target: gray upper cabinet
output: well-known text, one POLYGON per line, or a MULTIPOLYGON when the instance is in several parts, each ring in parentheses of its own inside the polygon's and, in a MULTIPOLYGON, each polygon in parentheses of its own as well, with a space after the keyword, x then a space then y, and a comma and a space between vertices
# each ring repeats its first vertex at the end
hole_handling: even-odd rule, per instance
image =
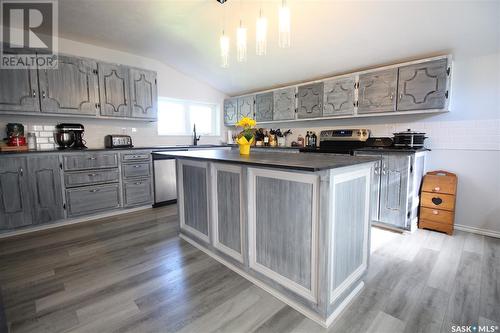
POLYGON ((323 82, 316 83, 302 86, 298 86, 298 109, 297 113, 299 119, 320 117, 323 112, 323 90, 324 86, 323 82))
POLYGON ((237 98, 232 98, 224 100, 224 124, 228 125, 232 125, 236 124, 237 120, 237 98))
POLYGON ((268 92, 270 93, 256 94, 255 111, 255 118, 257 122, 264 121, 269 121, 273 120, 273 105, 274 107, 273 92, 268 92))
POLYGON ((58 56, 58 69, 39 69, 38 73, 39 75, 41 111, 47 113, 73 114, 82 115, 91 115, 95 116, 97 114, 99 99, 98 92, 97 63, 91 60, 72 57, 58 56))
POLYGON ((38 93, 38 87, 37 74, 36 70, 24 69, 2 69, 0 72, 0 111, 31 112, 40 112, 40 107, 38 93))
POLYGON ((349 78, 344 78, 328 80, 324 82, 324 99, 323 116, 351 115, 354 114, 354 103, 355 81, 354 77, 347 77, 349 78))
POLYGON ((440 109, 445 107, 448 96, 447 90, 448 70, 447 58, 413 65, 411 65, 399 68, 398 94, 397 111, 413 110, 436 109, 440 109))
POLYGON ((127 67, 119 65, 103 63, 99 63, 99 84, 101 107, 101 115, 105 116, 120 117, 129 117, 131 113, 129 93, 130 92, 129 85, 129 71, 127 67))
POLYGON ((28 173, 30 181, 31 198, 33 209, 34 224, 39 224, 62 219, 64 218, 61 178, 61 171, 58 155, 47 155, 45 156, 38 156, 28 157, 28 173))
POLYGON ((277 90, 273 92, 274 96, 274 101, 273 120, 291 120, 295 119, 295 88, 286 88, 284 89, 277 90))
POLYGON ((402 228, 406 228, 406 219, 408 196, 409 177, 411 156, 406 154, 384 154, 383 156, 381 172, 380 199, 379 221, 385 223, 393 225, 402 228))
POLYGON ((31 225, 32 223, 30 193, 28 185, 28 180, 26 174, 26 158, 4 157, 0 159, 0 230, 5 229, 11 229, 24 226, 31 225))
POLYGON ((396 110, 396 99, 397 77, 398 70, 396 68, 359 75, 358 108, 358 114, 369 113, 388 112, 396 110))
POLYGON ((243 118, 245 117, 254 118, 254 113, 255 95, 249 95, 251 96, 246 96, 238 98, 237 102, 238 108, 238 121, 243 118))
POLYGON ((130 94, 132 109, 132 117, 136 118, 155 119, 157 118, 157 103, 158 99, 156 73, 152 71, 131 68, 129 73, 130 81, 130 94))

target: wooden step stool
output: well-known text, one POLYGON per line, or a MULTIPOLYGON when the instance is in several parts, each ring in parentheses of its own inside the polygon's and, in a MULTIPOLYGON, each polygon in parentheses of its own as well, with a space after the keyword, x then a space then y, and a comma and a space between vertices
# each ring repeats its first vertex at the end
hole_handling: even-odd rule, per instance
POLYGON ((419 228, 424 228, 444 232, 450 235, 453 233, 457 184, 457 175, 446 171, 439 170, 439 171, 428 172, 424 177, 422 186, 420 202, 419 228))

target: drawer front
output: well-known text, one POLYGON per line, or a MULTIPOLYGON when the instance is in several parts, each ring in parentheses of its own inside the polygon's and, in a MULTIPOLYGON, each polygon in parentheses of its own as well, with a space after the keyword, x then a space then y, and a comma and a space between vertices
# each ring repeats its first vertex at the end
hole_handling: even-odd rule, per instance
POLYGON ((119 184, 110 184, 108 185, 104 185, 70 189, 66 190, 66 195, 68 207, 68 214, 71 216, 83 215, 110 209, 119 208, 120 206, 119 184))
POLYGON ((450 211, 434 209, 429 208, 421 207, 420 212, 420 219, 425 220, 437 222, 447 224, 453 224, 454 217, 454 213, 450 211))
POLYGON ((422 191, 427 192, 451 194, 455 195, 456 191, 456 178, 452 177, 441 176, 435 175, 426 175, 422 187, 422 191))
POLYGON ((424 228, 444 232, 450 235, 453 233, 453 225, 445 224, 442 223, 425 220, 420 220, 419 223, 419 228, 424 228))
POLYGON ((423 207, 453 211, 455 206, 455 197, 451 195, 445 194, 434 193, 422 192, 421 199, 421 204, 423 207))
POLYGON ((124 206, 131 206, 141 204, 151 204, 153 199, 152 194, 151 179, 143 179, 145 180, 127 181, 123 183, 124 189, 124 206))
POLYGON ((121 160, 124 162, 140 161, 149 160, 151 159, 151 152, 139 151, 141 152, 126 153, 122 153, 121 156, 121 160))
POLYGON ((118 167, 118 157, 116 153, 86 153, 84 154, 70 154, 63 156, 64 166, 64 170, 68 171, 75 170, 81 170, 103 168, 109 168, 118 167))
POLYGON ((149 177, 151 174, 151 166, 149 162, 147 163, 125 164, 122 165, 122 170, 123 176, 124 178, 145 177, 149 177))
POLYGON ((117 182, 119 181, 119 171, 116 167, 115 169, 99 170, 94 170, 73 172, 69 172, 65 173, 64 178, 66 187, 72 187, 86 185, 90 185, 102 183, 117 182))

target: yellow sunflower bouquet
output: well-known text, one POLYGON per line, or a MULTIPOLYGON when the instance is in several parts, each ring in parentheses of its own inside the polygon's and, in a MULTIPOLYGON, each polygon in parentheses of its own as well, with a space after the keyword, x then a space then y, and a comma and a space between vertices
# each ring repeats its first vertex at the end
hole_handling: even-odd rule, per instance
POLYGON ((256 121, 253 119, 248 117, 244 117, 236 123, 236 127, 240 127, 244 130, 239 134, 236 142, 238 143, 241 155, 250 155, 250 146, 253 144, 255 136, 255 131, 256 121))

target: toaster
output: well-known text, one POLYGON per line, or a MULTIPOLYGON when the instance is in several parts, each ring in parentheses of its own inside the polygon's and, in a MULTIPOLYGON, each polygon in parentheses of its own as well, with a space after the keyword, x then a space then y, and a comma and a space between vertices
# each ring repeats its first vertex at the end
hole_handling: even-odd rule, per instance
POLYGON ((104 139, 104 143, 106 148, 129 148, 133 147, 132 140, 131 136, 127 135, 106 135, 104 139))

